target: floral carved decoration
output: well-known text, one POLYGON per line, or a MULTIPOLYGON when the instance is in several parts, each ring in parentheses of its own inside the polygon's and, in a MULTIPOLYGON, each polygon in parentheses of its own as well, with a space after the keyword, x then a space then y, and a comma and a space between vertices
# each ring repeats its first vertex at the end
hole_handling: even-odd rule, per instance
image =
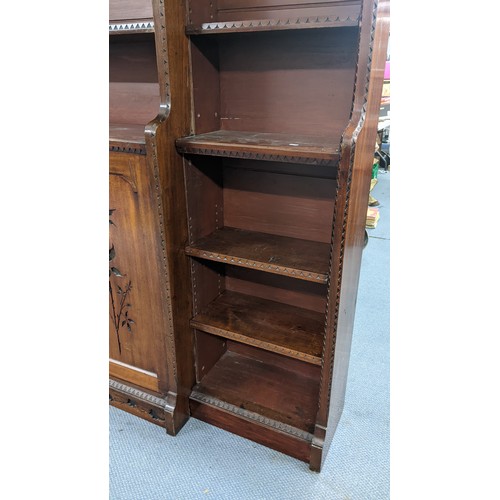
MULTIPOLYGON (((126 275, 122 273, 113 263, 116 256, 116 251, 113 243, 109 249, 109 284, 110 306, 110 317, 113 325, 117 340, 119 352, 121 355, 122 349, 120 334, 125 328, 132 335, 132 326, 136 322, 128 315, 132 305, 129 301, 129 295, 132 289, 132 285, 131 281, 126 279, 126 275)), ((115 225, 111 218, 115 209, 109 209, 109 225, 115 225)))

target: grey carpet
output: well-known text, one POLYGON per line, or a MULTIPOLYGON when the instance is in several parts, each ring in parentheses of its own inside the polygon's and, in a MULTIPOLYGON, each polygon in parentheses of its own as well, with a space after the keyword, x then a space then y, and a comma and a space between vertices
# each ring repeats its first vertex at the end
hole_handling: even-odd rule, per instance
POLYGON ((379 200, 381 217, 376 228, 368 230, 370 238, 363 257, 348 381, 344 411, 322 472, 318 474, 310 471, 307 464, 191 418, 176 438, 168 436, 163 429, 110 406, 110 456, 109 487, 111 500, 202 500, 207 499, 278 500, 389 500, 389 341, 390 173, 378 172, 379 181, 371 194, 379 200))

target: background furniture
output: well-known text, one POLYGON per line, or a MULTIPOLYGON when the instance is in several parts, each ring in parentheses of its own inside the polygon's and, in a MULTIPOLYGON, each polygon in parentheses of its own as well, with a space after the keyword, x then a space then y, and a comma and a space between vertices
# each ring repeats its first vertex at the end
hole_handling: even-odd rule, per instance
MULTIPOLYGON (((175 36, 167 35, 164 0, 110 0, 109 50, 110 102, 109 156, 110 188, 110 403, 165 427, 170 434, 175 434, 188 417, 187 395, 193 378, 192 345, 186 336, 180 341, 179 336, 188 332, 187 315, 181 313, 190 308, 187 286, 189 269, 186 258, 176 250, 182 245, 185 217, 182 203, 178 203, 179 193, 183 197, 182 165, 170 138, 189 131, 187 100, 178 94, 176 112, 170 111, 172 88, 187 80, 186 64, 178 54, 175 36), (178 232, 173 230, 177 220, 181 221, 178 232), (169 68, 175 76, 170 77, 169 68)), ((182 24, 181 9, 173 7, 168 12, 171 25, 182 24)))

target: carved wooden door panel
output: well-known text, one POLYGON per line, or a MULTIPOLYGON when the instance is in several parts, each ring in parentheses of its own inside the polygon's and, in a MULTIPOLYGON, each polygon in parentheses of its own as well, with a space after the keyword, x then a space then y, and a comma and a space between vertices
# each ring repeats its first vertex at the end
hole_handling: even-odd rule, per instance
POLYGON ((146 156, 126 153, 110 153, 109 178, 109 317, 109 337, 110 375, 145 388, 160 392, 164 384, 166 359, 164 337, 168 327, 166 323, 161 292, 161 256, 156 228, 157 212, 154 202, 153 186, 148 172, 146 156))

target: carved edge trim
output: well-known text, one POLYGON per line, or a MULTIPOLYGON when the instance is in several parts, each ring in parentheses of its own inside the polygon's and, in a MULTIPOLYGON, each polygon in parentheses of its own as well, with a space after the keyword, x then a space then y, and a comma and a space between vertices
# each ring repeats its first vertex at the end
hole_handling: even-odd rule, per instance
MULTIPOLYGON (((352 135, 346 184, 346 196, 344 202, 344 208, 342 216, 342 223, 341 242, 338 272, 336 278, 336 290, 333 316, 331 326, 333 333, 333 338, 331 344, 332 349, 330 357, 327 398, 325 407, 329 408, 331 399, 331 392, 333 380, 334 360, 338 322, 340 307, 341 284, 347 224, 348 211, 356 142, 365 120, 373 50, 373 46, 377 16, 378 0, 374 0, 373 6, 367 69, 362 107, 359 120, 355 129, 352 135)), ((331 306, 330 295, 330 288, 333 284, 329 281, 328 285, 327 302, 325 318, 325 325, 323 353, 326 351, 327 343, 326 344, 329 319, 329 310, 331 306)), ((320 395, 325 382, 324 377, 324 353, 322 359, 322 368, 320 374, 320 395)), ((333 254, 333 244, 335 237, 335 225, 332 234, 332 252, 330 258, 330 267, 329 276, 332 276, 333 254)), ((337 176, 337 185, 336 198, 339 194, 341 175, 337 176)), ((334 206, 334 222, 337 217, 337 203, 334 206)), ((356 78, 353 95, 355 95, 357 87, 359 83, 356 78)), ((321 405, 321 400, 318 401, 318 410, 321 405)), ((356 71, 356 76, 358 73, 358 60, 356 71)))
POLYGON ((174 353, 176 352, 175 347, 174 332, 173 315, 171 299, 171 292, 167 250, 166 247, 165 225, 164 221, 162 196, 159 175, 159 167, 156 140, 155 138, 156 132, 148 140, 151 145, 151 159, 153 168, 154 182, 154 187, 156 196, 158 219, 161 242, 161 254, 163 269, 163 274, 166 297, 165 303, 167 311, 168 329, 166 333, 166 337, 169 351, 173 354, 171 361, 167 365, 171 367, 176 384, 177 376, 176 360, 174 353))
POLYGON ((158 5, 158 17, 160 21, 159 25, 156 30, 156 36, 160 38, 161 42, 161 53, 157 53, 157 59, 158 61, 161 54, 161 63, 163 68, 163 73, 165 89, 165 104, 168 110, 170 107, 171 100, 170 91, 170 79, 169 74, 170 72, 168 59, 167 32, 166 26, 167 20, 165 16, 165 0, 159 0, 158 5))
POLYGON ((187 246, 186 251, 187 255, 202 258, 209 260, 227 263, 242 267, 259 270, 271 273, 290 276, 308 281, 326 283, 329 277, 325 274, 317 273, 274 265, 256 261, 249 259, 242 258, 200 250, 190 246, 187 246))
POLYGON ((142 22, 136 21, 137 22, 123 23, 109 23, 109 33, 112 34, 129 33, 133 32, 142 33, 153 33, 155 29, 153 21, 142 22))
POLYGON ((207 148, 190 145, 183 145, 177 148, 180 153, 187 154, 192 154, 223 157, 267 161, 272 161, 286 163, 292 163, 325 166, 334 166, 337 162, 336 158, 326 159, 313 158, 305 155, 301 156, 297 156, 274 154, 266 154, 244 151, 237 151, 222 149, 207 148))
POLYGON ((191 399, 200 403, 209 405, 226 411, 239 417, 254 421, 298 438, 311 443, 313 439, 313 435, 305 431, 279 421, 265 417, 259 414, 236 406, 200 392, 193 390, 190 397, 191 399))
POLYGON ((319 28, 330 27, 357 26, 359 23, 359 16, 355 17, 348 16, 343 18, 331 16, 311 16, 305 17, 278 19, 249 20, 247 21, 225 21, 210 23, 203 23, 199 26, 195 25, 191 25, 186 28, 186 34, 190 35, 195 34, 205 34, 229 31, 230 30, 241 30, 250 29, 260 31, 275 29, 319 28))
MULTIPOLYGON (((172 355, 167 355, 167 373, 171 371, 174 380, 169 380, 170 389, 174 383, 177 388, 177 372, 173 317, 168 255, 166 245, 165 226, 163 209, 162 190, 160 179, 158 154, 157 149, 157 127, 149 127, 146 140, 151 152, 150 159, 153 171, 154 183, 154 189, 156 200, 157 212, 161 245, 161 257, 163 269, 163 278, 165 290, 165 302, 167 313, 168 328, 166 333, 167 349, 172 355)), ((165 103, 168 108, 170 105, 170 96, 169 67, 167 57, 167 36, 164 7, 164 0, 160 0, 157 5, 157 15, 160 20, 156 35, 160 40, 161 52, 161 59, 163 66, 163 73, 165 88, 165 103)), ((158 52, 157 60, 158 62, 160 54, 158 52)))
POLYGON ((129 386, 113 379, 109 379, 109 388, 118 392, 124 395, 131 396, 139 400, 144 402, 155 406, 163 410, 168 411, 173 411, 173 407, 172 409, 165 399, 161 398, 135 388, 129 386))
POLYGON ((146 155, 146 150, 145 146, 139 146, 135 147, 129 146, 114 146, 110 145, 109 147, 109 151, 112 152, 120 152, 133 154, 137 154, 146 155))
POLYGON ((191 324, 192 327, 205 332, 221 336, 231 340, 235 340, 245 344, 255 346, 271 352, 279 353, 295 359, 297 359, 308 362, 315 365, 321 365, 321 359, 320 357, 294 350, 278 345, 267 342, 257 340, 251 337, 234 332, 204 324, 192 319, 191 324))

